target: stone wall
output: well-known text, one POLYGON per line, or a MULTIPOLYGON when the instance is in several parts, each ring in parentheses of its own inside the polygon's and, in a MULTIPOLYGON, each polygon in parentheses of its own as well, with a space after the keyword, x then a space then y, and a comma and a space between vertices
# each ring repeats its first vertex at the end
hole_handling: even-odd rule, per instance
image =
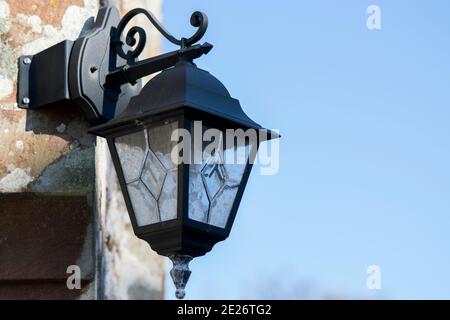
POLYGON ((41 0, 10 1, 0 0, 0 161, 0 192, 20 192, 27 191, 50 192, 71 192, 92 190, 93 184, 94 138, 86 133, 87 125, 81 118, 77 109, 61 110, 56 109, 31 111, 17 109, 16 104, 17 60, 20 55, 33 55, 65 39, 75 40, 81 32, 85 23, 90 16, 95 16, 98 6, 96 0, 55 0, 51 1, 41 0))
MULTIPOLYGON (((52 214, 45 215, 46 222, 41 229, 35 230, 30 225, 41 226, 39 217, 36 213, 36 203, 43 207, 66 201, 71 205, 61 206, 61 215, 69 219, 74 215, 83 215, 87 207, 90 219, 83 219, 84 227, 77 226, 78 230, 84 230, 80 236, 84 241, 78 241, 80 257, 90 257, 91 261, 83 266, 93 270, 84 270, 86 284, 82 292, 66 297, 115 299, 146 298, 156 299, 163 297, 164 268, 162 259, 150 250, 148 245, 134 236, 105 142, 86 133, 88 126, 75 107, 51 108, 30 111, 19 109, 16 104, 17 58, 21 55, 32 55, 65 39, 74 40, 91 26, 99 6, 97 0, 0 0, 0 297, 8 297, 8 291, 17 298, 29 290, 10 289, 13 279, 5 264, 12 270, 15 264, 4 263, 3 259, 13 259, 15 251, 25 246, 52 224, 52 214), (36 235, 27 235, 21 244, 21 237, 11 237, 13 226, 19 232, 35 232, 36 235), (30 226, 21 229, 21 223, 11 223, 12 216, 30 226), (3 255, 2 246, 8 249, 8 256, 3 255)), ((123 13, 134 7, 145 7, 160 16, 161 0, 110 1, 118 6, 123 13)), ((51 258, 59 252, 50 252, 45 261, 38 261, 38 265, 49 264, 48 270, 59 268, 54 280, 49 273, 47 278, 38 281, 62 281, 61 271, 68 267, 55 258, 51 258)), ((150 56, 158 53, 160 46, 159 37, 147 22, 137 19, 136 23, 144 25, 148 29, 149 43, 146 54, 150 56)), ((50 249, 47 245, 56 239, 40 239, 39 243, 42 254, 50 249)), ((24 297, 45 297, 52 289, 42 293, 24 297)), ((69 230, 61 229, 60 233, 71 234, 69 230)), ((69 229, 70 225, 54 223, 69 229)), ((63 255, 64 247, 58 249, 63 255)), ((21 269, 25 273, 34 271, 21 269)), ((80 259, 74 259, 74 265, 80 259)))

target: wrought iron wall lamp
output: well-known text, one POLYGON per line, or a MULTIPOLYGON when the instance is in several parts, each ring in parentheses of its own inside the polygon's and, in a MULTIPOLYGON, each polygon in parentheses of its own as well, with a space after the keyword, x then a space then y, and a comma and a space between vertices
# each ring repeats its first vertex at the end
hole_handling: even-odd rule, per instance
MULTIPOLYGON (((223 162, 218 151, 197 163, 174 163, 170 158, 174 145, 171 136, 175 129, 183 129, 194 134, 195 122, 200 119, 203 124, 200 130, 215 128, 228 140, 226 129, 261 130, 271 133, 252 120, 245 114, 237 100, 231 97, 223 84, 209 73, 196 67, 193 61, 212 50, 212 44, 196 44, 206 32, 208 21, 206 15, 200 12, 193 13, 190 22, 197 30, 192 37, 176 39, 161 25, 151 13, 143 9, 133 9, 120 20, 118 9, 109 6, 100 8, 94 27, 74 42, 66 40, 33 56, 21 56, 19 61, 18 106, 30 110, 45 106, 64 107, 77 105, 88 122, 95 126, 88 130, 95 135, 106 138, 135 234, 140 238, 148 242, 155 251, 170 258, 174 265, 171 274, 177 289, 176 297, 184 298, 184 289, 190 274, 188 263, 194 257, 203 255, 212 249, 214 244, 228 237, 251 170, 260 139, 256 143, 246 142, 242 146, 223 147, 224 153, 235 155, 242 149, 246 150, 243 163, 237 164, 223 162), (181 46, 178 50, 140 61, 138 57, 144 49, 146 38, 145 30, 135 25, 129 29, 123 42, 123 33, 128 23, 138 14, 144 14, 164 37, 174 44, 181 46), (163 71, 151 80, 141 89, 141 77, 163 71)), ((269 134, 266 139, 278 138, 277 134, 269 134)))

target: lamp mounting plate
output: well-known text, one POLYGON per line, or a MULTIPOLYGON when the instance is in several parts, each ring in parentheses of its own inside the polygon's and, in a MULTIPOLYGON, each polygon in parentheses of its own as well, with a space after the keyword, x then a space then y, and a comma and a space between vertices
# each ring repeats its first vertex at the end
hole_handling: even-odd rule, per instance
POLYGON ((111 72, 127 64, 126 60, 115 54, 114 50, 111 43, 111 35, 120 20, 119 12, 117 8, 113 7, 103 7, 99 11, 94 27, 84 36, 76 40, 73 47, 69 68, 69 86, 71 97, 74 103, 80 107, 87 120, 92 123, 101 123, 111 119, 126 108, 131 97, 138 94, 141 88, 141 83, 139 79, 134 85, 127 83, 118 86, 109 85, 106 81, 106 76, 111 72))
POLYGON ((28 109, 33 109, 50 105, 55 105, 59 106, 67 104, 70 99, 68 80, 68 66, 73 43, 74 42, 66 40, 57 44, 38 54, 21 56, 18 61, 18 81, 17 100, 19 108, 28 109))

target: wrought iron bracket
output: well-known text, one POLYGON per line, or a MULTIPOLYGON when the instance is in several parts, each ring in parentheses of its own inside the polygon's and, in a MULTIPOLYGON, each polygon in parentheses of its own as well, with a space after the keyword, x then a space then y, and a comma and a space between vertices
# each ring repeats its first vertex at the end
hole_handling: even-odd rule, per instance
POLYGON ((78 107, 88 122, 92 124, 100 124, 112 119, 126 108, 131 97, 139 94, 141 87, 141 78, 171 67, 181 61, 192 61, 209 52, 213 46, 208 43, 196 44, 206 32, 208 20, 204 13, 194 12, 191 17, 191 25, 198 28, 195 34, 189 38, 178 39, 171 35, 149 11, 140 8, 129 11, 121 20, 118 9, 113 6, 100 7, 94 26, 75 41, 65 40, 33 56, 21 56, 18 61, 19 73, 17 96, 18 107, 25 109, 34 109, 46 106, 60 106, 74 105, 78 107), (181 46, 178 50, 140 61, 137 59, 145 47, 147 38, 144 29, 138 26, 129 27, 127 34, 123 37, 124 31, 132 19, 139 14, 146 16, 159 32, 172 43, 181 46))

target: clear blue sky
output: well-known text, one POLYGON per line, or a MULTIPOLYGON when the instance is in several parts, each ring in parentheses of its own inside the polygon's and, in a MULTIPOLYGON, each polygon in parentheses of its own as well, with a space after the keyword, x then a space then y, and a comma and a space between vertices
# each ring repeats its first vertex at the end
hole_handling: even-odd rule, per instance
MULTIPOLYGON (((248 298, 318 298, 331 297, 354 298, 450 298, 450 2, 446 0, 395 1, 333 0, 296 1, 164 0, 164 24, 175 36, 190 36, 194 29, 188 24, 191 11, 202 10, 209 16, 210 26, 204 39, 215 46, 209 55, 197 61, 198 66, 209 71, 221 80, 250 116, 264 126, 280 129, 282 136, 279 175, 261 176, 257 167, 253 171, 229 239, 215 246, 209 254, 191 262, 192 275, 187 287, 187 299, 248 298), (366 289, 366 267, 373 264, 380 265, 382 272, 382 290, 376 292, 366 289), (378 4, 382 11, 382 31, 369 31, 366 27, 366 8, 371 4, 378 4)), ((174 287, 168 278, 166 296, 172 299, 174 287)), ((164 41, 164 51, 175 50, 174 46, 164 41)))

